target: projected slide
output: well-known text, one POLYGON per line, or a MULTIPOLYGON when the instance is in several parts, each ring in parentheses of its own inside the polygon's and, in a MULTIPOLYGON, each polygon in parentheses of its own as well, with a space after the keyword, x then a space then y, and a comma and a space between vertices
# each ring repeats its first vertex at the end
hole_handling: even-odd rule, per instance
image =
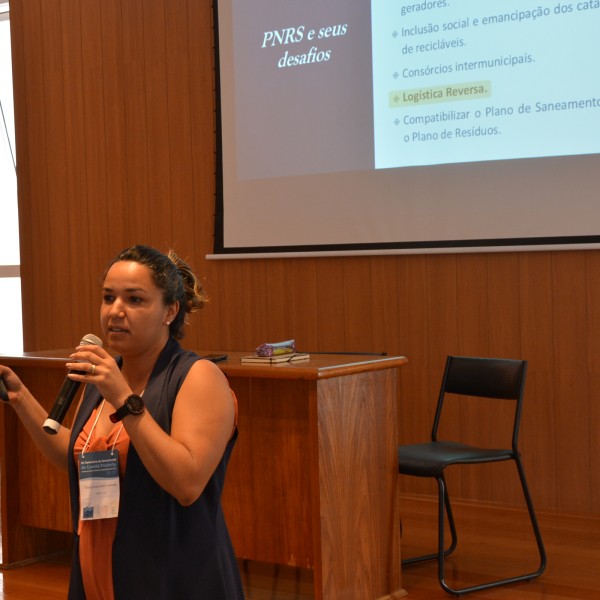
POLYGON ((414 2, 393 2, 376 0, 372 3, 375 166, 381 168, 501 159, 594 153, 599 151, 600 95, 598 85, 598 52, 589 52, 589 40, 598 37, 598 1, 550 2, 441 0, 414 2))
POLYGON ((426 251, 436 249, 583 247, 600 243, 600 204, 598 200, 600 161, 600 0, 277 0, 216 0, 218 23, 219 108, 222 169, 217 204, 216 253, 366 251, 426 251))
POLYGON ((372 81, 370 3, 363 0, 349 0, 329 2, 306 1, 232 0, 232 27, 233 73, 224 68, 223 75, 232 77, 231 86, 232 93, 222 98, 225 109, 229 102, 234 102, 235 134, 237 177, 245 179, 369 168, 373 168, 372 81))

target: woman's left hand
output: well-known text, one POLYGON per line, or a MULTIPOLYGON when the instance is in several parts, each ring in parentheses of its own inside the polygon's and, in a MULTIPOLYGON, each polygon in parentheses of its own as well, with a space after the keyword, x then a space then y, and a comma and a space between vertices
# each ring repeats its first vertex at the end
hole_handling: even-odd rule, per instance
POLYGON ((67 376, 72 380, 95 385, 107 401, 116 407, 132 392, 124 378, 114 357, 101 347, 94 345, 84 345, 76 348, 75 352, 68 357, 74 362, 69 362, 65 365, 69 371, 67 376))

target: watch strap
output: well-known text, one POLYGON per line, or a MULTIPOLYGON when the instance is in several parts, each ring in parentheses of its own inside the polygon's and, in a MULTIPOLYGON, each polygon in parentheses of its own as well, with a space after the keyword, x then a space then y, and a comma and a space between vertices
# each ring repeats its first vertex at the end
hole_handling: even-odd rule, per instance
POLYGON ((141 397, 135 394, 131 394, 131 395, 127 397, 123 405, 113 413, 109 417, 112 423, 116 423, 123 419, 126 415, 140 415, 144 410, 144 406, 141 397), (132 400, 140 404, 140 410, 132 410, 131 404, 132 400))

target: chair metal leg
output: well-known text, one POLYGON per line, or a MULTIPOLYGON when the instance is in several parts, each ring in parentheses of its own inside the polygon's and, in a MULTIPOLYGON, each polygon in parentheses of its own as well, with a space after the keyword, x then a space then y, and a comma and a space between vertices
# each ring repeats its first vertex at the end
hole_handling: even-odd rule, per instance
POLYGON ((547 560, 546 553, 539 526, 533 505, 520 455, 516 454, 515 460, 529 515, 533 531, 535 536, 540 558, 540 564, 538 570, 532 574, 532 579, 542 574, 546 568, 547 560))
MULTIPOLYGON (((449 555, 454 551, 457 545, 457 533, 452 509, 446 481, 443 473, 440 477, 443 493, 444 502, 446 509, 446 513, 451 535, 451 546, 443 552, 443 556, 447 557, 449 555)), ((444 516, 442 511, 440 518, 442 537, 443 538, 444 534, 443 523, 444 525, 444 516)), ((442 549, 443 547, 443 540, 442 541, 442 549)), ((438 489, 440 485, 438 482, 438 489)), ((441 501, 441 495, 440 497, 440 503, 441 501)))
MULTIPOLYGON (((457 534, 451 505, 444 476, 442 475, 438 481, 438 530, 441 531, 441 539, 438 533, 438 548, 440 543, 442 548, 442 556, 449 556, 455 549, 457 545, 457 534), (447 549, 443 550, 444 540, 444 505, 445 505, 448 522, 451 534, 451 544, 447 549)), ((439 547, 437 552, 433 553, 409 558, 402 561, 402 565, 408 565, 429 560, 439 559, 439 547)))
MULTIPOLYGON (((531 580, 542 574, 546 566, 546 555, 544 546, 525 477, 524 470, 518 455, 514 459, 516 464, 532 527, 535 537, 540 557, 540 563, 539 567, 536 571, 513 577, 496 580, 481 584, 459 588, 454 588, 448 585, 445 580, 445 565, 444 561, 446 553, 443 549, 444 542, 443 539, 444 534, 443 529, 444 518, 443 513, 443 507, 440 502, 439 531, 438 566, 438 577, 440 585, 447 593, 458 596, 473 592, 514 583, 527 580, 531 580)), ((438 483, 440 490, 440 497, 443 493, 447 497, 446 487, 443 478, 439 478, 438 483)))

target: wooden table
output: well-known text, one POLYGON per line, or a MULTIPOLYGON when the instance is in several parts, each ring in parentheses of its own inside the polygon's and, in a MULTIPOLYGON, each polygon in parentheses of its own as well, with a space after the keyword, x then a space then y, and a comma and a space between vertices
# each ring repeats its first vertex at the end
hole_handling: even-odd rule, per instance
MULTIPOLYGON (((315 354, 307 361, 277 365, 241 364, 240 357, 248 352, 227 352, 229 360, 219 363, 239 401, 239 437, 228 469, 223 504, 237 557, 313 569, 315 600, 378 600, 398 598, 406 594, 402 588, 399 525, 397 459, 398 438, 396 388, 397 369, 407 361, 404 357, 315 354)), ((2 545, 4 566, 52 551, 71 529, 66 476, 58 472, 36 451, 11 409, 0 410, 2 487, 2 545)), ((0 356, 0 361, 15 369, 38 399, 49 409, 64 378, 65 351, 30 353, 16 357, 0 356)))

